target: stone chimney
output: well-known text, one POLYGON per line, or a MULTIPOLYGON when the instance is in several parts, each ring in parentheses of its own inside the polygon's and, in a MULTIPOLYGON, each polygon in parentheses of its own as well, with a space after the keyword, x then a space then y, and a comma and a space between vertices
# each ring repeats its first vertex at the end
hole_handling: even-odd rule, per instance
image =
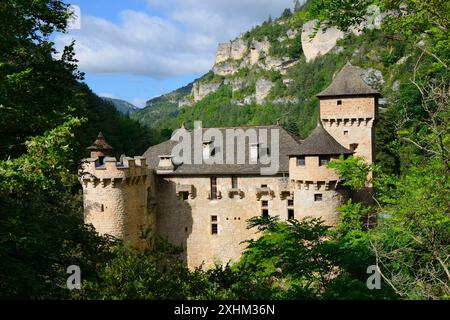
POLYGON ((102 165, 105 157, 106 157, 110 156, 113 149, 106 141, 102 132, 99 132, 97 138, 90 147, 86 148, 91 151, 90 156, 90 158, 98 158, 99 160, 99 164, 102 165))

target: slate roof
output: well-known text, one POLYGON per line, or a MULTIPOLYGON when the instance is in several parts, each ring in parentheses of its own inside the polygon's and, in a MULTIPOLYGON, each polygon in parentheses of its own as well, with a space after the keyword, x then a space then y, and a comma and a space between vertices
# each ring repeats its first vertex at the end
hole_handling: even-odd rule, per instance
POLYGON ((341 96, 366 95, 379 95, 379 92, 373 89, 362 80, 361 76, 360 69, 347 63, 335 77, 330 85, 324 90, 317 95, 317 97, 341 96))
MULTIPOLYGON (((174 171, 169 174, 178 175, 199 175, 224 174, 243 175, 250 174, 252 175, 261 173, 261 168, 269 166, 258 163, 254 164, 249 164, 249 139, 246 139, 245 150, 245 164, 226 164, 226 159, 225 155, 227 150, 231 148, 230 142, 224 142, 224 164, 182 164, 175 167, 174 171)), ((248 129, 256 129, 259 142, 260 129, 267 129, 267 145, 269 148, 270 156, 274 156, 274 150, 271 150, 271 129, 279 129, 279 167, 278 174, 288 173, 289 165, 289 154, 299 149, 301 143, 300 139, 279 126, 275 125, 271 126, 258 126, 240 127, 214 128, 220 130, 225 140, 226 134, 226 129, 241 129, 245 132, 248 129)), ((149 148, 143 155, 147 159, 147 163, 152 169, 157 169, 160 155, 171 155, 173 147, 179 142, 169 140, 149 148)), ((235 146, 233 152, 237 160, 237 142, 235 141, 235 146)), ((194 158, 193 143, 191 145, 191 157, 194 158)), ((188 131, 191 136, 191 141, 193 141, 193 131, 188 131)), ((208 128, 202 128, 203 132, 208 128)))
POLYGON ((323 128, 320 123, 312 132, 301 144, 298 148, 288 155, 302 155, 306 156, 319 155, 328 155, 353 154, 352 151, 344 147, 340 144, 323 128))
POLYGON ((94 142, 91 146, 86 149, 90 150, 111 150, 113 149, 106 141, 102 132, 99 132, 97 139, 94 142))

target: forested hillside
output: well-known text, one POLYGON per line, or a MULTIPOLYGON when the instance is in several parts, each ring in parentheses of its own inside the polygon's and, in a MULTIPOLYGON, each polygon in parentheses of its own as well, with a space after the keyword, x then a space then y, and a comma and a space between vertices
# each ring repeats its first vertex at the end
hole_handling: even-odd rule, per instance
POLYGON ((126 101, 119 99, 106 97, 102 97, 102 99, 112 104, 116 109, 118 111, 123 114, 128 116, 138 110, 138 107, 126 101))
POLYGON ((64 270, 68 264, 79 263, 85 266, 88 274, 101 254, 102 247, 108 241, 97 236, 90 228, 83 225, 81 187, 77 179, 77 172, 81 159, 90 155, 85 148, 92 143, 99 131, 103 132, 113 146, 115 154, 127 153, 132 155, 141 154, 155 139, 152 130, 143 127, 137 122, 123 116, 109 103, 98 97, 82 82, 83 76, 77 69, 72 46, 66 47, 60 59, 53 58, 57 55, 53 43, 48 40, 51 33, 65 30, 67 23, 67 4, 56 0, 36 1, 9 0, 0 2, 0 212, 0 298, 27 297, 39 298, 61 296, 60 285, 65 282, 64 270))

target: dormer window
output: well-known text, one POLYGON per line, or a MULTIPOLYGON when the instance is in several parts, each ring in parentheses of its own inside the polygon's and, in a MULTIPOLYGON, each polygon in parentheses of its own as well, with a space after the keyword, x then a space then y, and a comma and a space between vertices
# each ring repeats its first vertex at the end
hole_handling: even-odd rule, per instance
POLYGON ((160 155, 159 157, 159 161, 158 168, 161 169, 170 170, 168 169, 173 170, 174 166, 172 160, 173 156, 169 155, 160 155))
POLYGON ((319 166, 326 166, 330 161, 330 156, 320 156, 319 159, 319 166))
POLYGON ((305 166, 305 158, 304 156, 301 156, 297 157, 297 166, 305 166))

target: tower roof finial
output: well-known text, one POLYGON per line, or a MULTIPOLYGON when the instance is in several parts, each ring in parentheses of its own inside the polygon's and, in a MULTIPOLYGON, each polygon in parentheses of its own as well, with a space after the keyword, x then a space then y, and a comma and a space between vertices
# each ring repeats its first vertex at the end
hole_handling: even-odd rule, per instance
POLYGON ((97 138, 90 147, 86 148, 89 150, 94 151, 102 151, 111 150, 113 149, 105 140, 103 132, 100 131, 98 134, 97 138))

